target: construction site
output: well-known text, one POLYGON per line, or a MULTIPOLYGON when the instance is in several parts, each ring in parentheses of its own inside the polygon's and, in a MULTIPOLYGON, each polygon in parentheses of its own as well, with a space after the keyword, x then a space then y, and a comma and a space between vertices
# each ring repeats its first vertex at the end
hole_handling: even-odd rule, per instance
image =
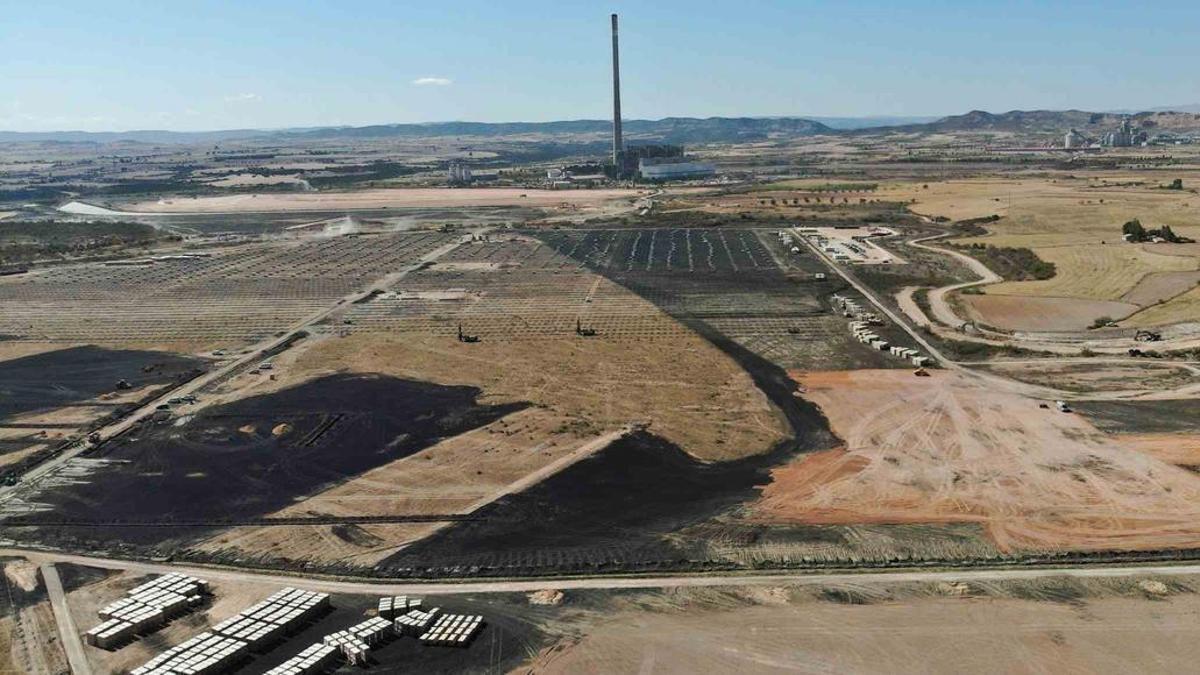
MULTIPOLYGON (((778 672, 1136 671, 1157 653, 1192 658, 1200 573, 1200 250, 1195 243, 1200 154, 1184 143, 1139 151, 1128 143, 1039 150, 1045 130, 959 128, 963 121, 851 130, 739 119, 730 138, 702 129, 682 138, 622 117, 618 20, 611 16, 613 119, 497 128, 453 122, 437 135, 405 126, 328 130, 191 143, 0 144, 0 198, 0 243, 0 672, 160 674, 386 672, 778 672)), ((1123 117, 1121 133, 1150 142, 1150 128, 1123 117)))

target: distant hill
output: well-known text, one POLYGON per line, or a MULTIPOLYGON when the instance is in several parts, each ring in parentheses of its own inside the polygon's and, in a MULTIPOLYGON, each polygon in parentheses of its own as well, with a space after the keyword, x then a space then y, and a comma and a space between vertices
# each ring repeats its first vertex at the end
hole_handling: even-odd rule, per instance
MULTIPOLYGON (((250 139, 300 140, 314 138, 444 137, 451 136, 494 137, 528 135, 558 136, 611 133, 611 120, 575 120, 569 121, 497 123, 452 122, 274 130, 239 130, 200 132, 146 131, 114 132, 0 132, 0 142, 29 142, 104 143, 130 142, 154 144, 198 144, 250 139)), ((696 118, 674 117, 657 120, 623 120, 625 134, 631 139, 676 143, 737 142, 834 133, 834 129, 819 122, 800 118, 696 118)))
MULTIPOLYGON (((1127 115, 1108 112, 1090 112, 1077 110, 1057 111, 1040 110, 997 113, 975 110, 962 115, 950 116, 925 124, 907 125, 890 128, 897 130, 929 132, 995 131, 1002 132, 1045 133, 1062 133, 1071 128, 1075 128, 1086 134, 1099 134, 1104 131, 1116 128, 1127 115)), ((1137 128, 1178 132, 1189 132, 1200 131, 1200 113, 1169 111, 1140 112, 1129 115, 1137 128)))
MULTIPOLYGON (((730 142, 761 140, 773 137, 807 136, 835 132, 832 128, 815 121, 799 118, 695 118, 674 117, 657 120, 623 120, 623 130, 627 137, 673 143, 730 142)), ((456 122, 378 125, 374 126, 316 129, 299 133, 285 132, 286 136, 331 138, 476 136, 488 137, 532 135, 611 134, 611 120, 576 120, 571 121, 496 123, 456 122)))

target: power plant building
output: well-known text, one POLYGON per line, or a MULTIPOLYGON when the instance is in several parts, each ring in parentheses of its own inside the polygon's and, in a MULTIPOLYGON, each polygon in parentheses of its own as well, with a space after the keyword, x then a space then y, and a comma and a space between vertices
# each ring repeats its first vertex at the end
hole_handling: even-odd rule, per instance
POLYGON ((708 178, 716 174, 716 169, 712 164, 699 161, 687 160, 683 158, 644 158, 639 160, 638 173, 642 179, 654 181, 708 178))

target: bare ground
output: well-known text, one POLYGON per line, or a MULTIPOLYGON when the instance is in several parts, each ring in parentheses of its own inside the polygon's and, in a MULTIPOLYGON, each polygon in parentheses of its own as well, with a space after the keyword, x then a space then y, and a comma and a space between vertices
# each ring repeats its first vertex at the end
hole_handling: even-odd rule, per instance
POLYGON ((821 406, 846 448, 805 456, 775 471, 755 510, 766 521, 838 524, 929 522, 977 522, 1002 551, 1125 549, 1148 549, 1200 546, 1200 476, 1122 445, 1116 438, 1102 434, 1080 416, 1039 408, 1038 402, 963 373, 941 371, 928 378, 916 378, 906 371, 815 372, 802 378, 809 399, 821 406))

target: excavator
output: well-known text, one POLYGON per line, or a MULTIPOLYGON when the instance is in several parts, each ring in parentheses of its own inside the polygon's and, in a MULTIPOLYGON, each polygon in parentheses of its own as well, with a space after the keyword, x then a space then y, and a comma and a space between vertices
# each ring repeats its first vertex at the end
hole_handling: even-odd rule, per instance
POLYGON ((597 335, 597 331, 593 328, 582 328, 581 321, 578 317, 576 322, 575 332, 578 336, 587 337, 592 337, 597 335))
POLYGON ((461 323, 459 323, 457 337, 458 341, 465 343, 476 343, 480 342, 479 336, 466 334, 463 331, 461 323))

